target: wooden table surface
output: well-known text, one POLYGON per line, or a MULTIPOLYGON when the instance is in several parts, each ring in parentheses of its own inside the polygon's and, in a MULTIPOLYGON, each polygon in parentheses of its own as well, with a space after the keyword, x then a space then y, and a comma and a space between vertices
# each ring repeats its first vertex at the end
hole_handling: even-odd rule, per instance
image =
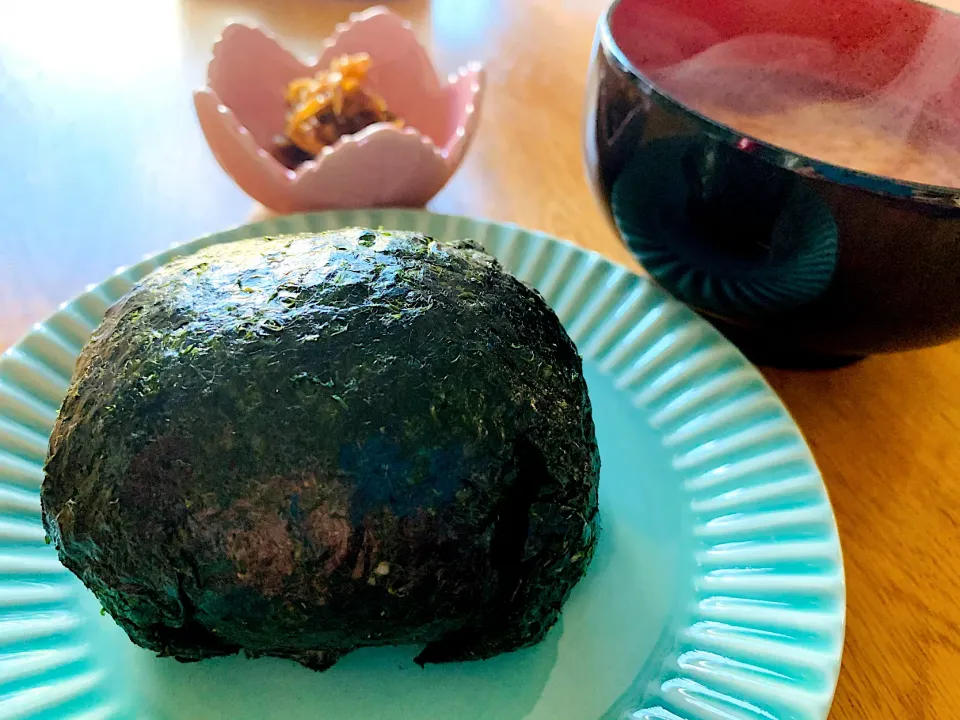
MULTIPOLYGON (((86 285, 166 245, 244 221, 252 212, 251 202, 222 173, 207 150, 193 115, 190 90, 201 84, 210 47, 227 17, 258 20, 290 39, 295 49, 309 55, 334 24, 365 4, 333 0, 50 0, 44 3, 7 3, 0 21, 0 350, 86 285)), ((960 669, 960 553, 954 552, 960 529, 960 343, 939 348, 869 360, 840 370, 821 372, 764 371, 803 429, 820 464, 835 507, 845 555, 849 604, 846 649, 832 719, 960 717, 960 683, 950 680, 960 669)), ((557 234, 631 264, 591 197, 582 166, 580 132, 585 78, 595 22, 606 0, 398 0, 389 4, 412 20, 444 71, 475 58, 489 66, 489 87, 479 134, 461 170, 429 208, 504 220, 557 234)))

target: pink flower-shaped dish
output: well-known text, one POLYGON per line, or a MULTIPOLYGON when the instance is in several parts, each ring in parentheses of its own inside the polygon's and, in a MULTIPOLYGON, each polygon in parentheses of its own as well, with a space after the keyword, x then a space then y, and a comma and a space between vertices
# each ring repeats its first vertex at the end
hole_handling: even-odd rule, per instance
POLYGON ((216 45, 208 69, 208 86, 194 93, 195 106, 203 133, 218 162, 246 193, 270 209, 282 213, 329 209, 387 206, 420 207, 441 189, 458 167, 477 126, 484 85, 484 71, 478 63, 471 63, 444 82, 438 75, 425 49, 418 43, 409 23, 385 8, 379 7, 355 14, 325 41, 321 56, 310 66, 301 62, 263 30, 240 24, 228 25, 216 45), (289 81, 327 68, 334 57, 364 52, 370 55, 373 63, 368 76, 369 89, 383 97, 391 111, 406 122, 403 128, 380 122, 343 138, 295 170, 289 170, 269 153, 274 137, 283 132, 287 109, 283 94, 289 81))

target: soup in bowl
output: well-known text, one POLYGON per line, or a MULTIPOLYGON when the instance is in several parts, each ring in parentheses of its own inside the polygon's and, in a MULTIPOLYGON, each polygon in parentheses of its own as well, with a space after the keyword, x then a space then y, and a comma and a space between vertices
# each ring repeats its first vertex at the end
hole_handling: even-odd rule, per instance
POLYGON ((704 3, 693 0, 619 0, 600 21, 588 99, 586 154, 595 187, 623 240, 657 281, 710 319, 756 358, 785 363, 859 356, 941 343, 960 334, 960 15, 906 0, 785 0, 777 4, 745 0, 704 3))

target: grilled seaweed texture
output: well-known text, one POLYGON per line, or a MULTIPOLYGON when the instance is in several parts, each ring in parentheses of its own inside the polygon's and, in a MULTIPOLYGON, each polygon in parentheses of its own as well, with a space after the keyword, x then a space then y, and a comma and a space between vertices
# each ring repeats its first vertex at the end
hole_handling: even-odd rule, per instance
POLYGON ((536 292, 518 281, 469 241, 442 244, 420 234, 351 228, 328 233, 260 238, 212 247, 156 270, 115 305, 83 350, 51 438, 42 491, 43 523, 64 564, 81 579, 136 644, 183 662, 230 654, 287 657, 319 671, 361 646, 419 644, 418 663, 481 659, 539 642, 558 618, 562 603, 588 567, 597 538, 599 456, 580 356, 556 317, 536 292))

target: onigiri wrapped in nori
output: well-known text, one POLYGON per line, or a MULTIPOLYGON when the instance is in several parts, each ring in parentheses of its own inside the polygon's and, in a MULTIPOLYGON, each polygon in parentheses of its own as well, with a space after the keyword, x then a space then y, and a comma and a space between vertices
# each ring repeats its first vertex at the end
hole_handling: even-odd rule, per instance
POLYGON ((42 491, 43 523, 64 564, 81 579, 136 644, 187 662, 237 652, 291 658, 319 670, 360 646, 411 644, 422 646, 419 663, 481 659, 542 640, 591 559, 597 537, 599 456, 580 356, 556 317, 539 296, 469 242, 440 243, 415 233, 348 229, 329 233, 253 239, 212 247, 156 270, 114 306, 82 352, 52 436, 42 491))

